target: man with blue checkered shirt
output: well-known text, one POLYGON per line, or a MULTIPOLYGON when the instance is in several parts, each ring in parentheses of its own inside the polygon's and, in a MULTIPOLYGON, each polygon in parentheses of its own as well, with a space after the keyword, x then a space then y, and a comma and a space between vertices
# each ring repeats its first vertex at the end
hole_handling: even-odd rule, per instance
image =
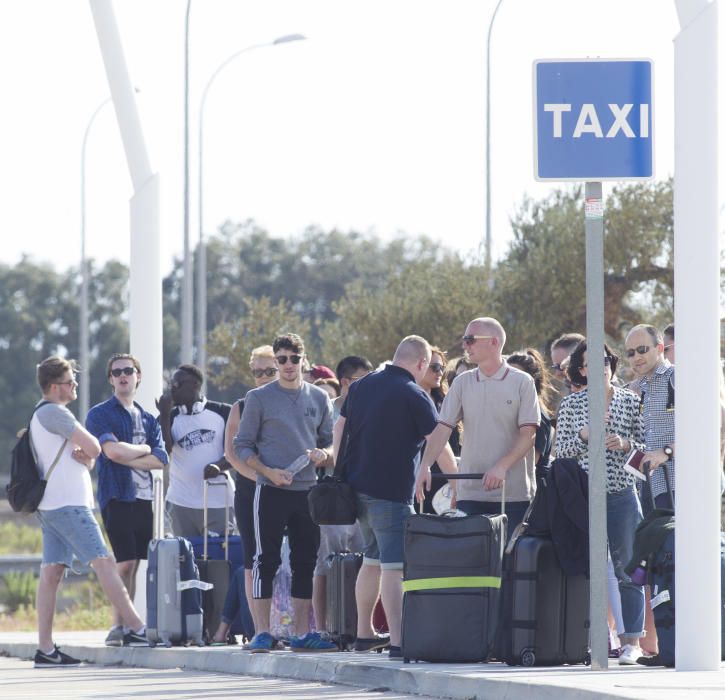
POLYGON ((674 494, 675 484, 674 453, 675 447, 674 368, 664 357, 664 343, 662 333, 652 325, 643 324, 632 327, 625 341, 625 354, 636 377, 629 387, 640 395, 646 453, 645 461, 649 462, 651 470, 651 489, 657 507, 671 507, 664 474, 665 468, 674 494))

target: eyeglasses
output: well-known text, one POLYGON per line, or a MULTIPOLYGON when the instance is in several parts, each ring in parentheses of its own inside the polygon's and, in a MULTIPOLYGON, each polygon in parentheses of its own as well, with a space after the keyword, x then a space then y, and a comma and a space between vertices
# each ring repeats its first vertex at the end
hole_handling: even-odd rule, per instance
POLYGON ((666 352, 672 348, 674 344, 673 342, 673 344, 663 346, 663 350, 666 352))
POLYGON ((634 357, 635 353, 642 355, 646 354, 651 350, 651 346, 642 345, 635 348, 626 349, 625 354, 628 359, 634 357))
POLYGON ((445 368, 443 364, 439 363, 430 363, 429 365, 429 369, 433 371, 434 373, 438 374, 438 373, 442 374, 443 373, 445 368))
POLYGON ((263 369, 251 369, 252 375, 256 378, 260 378, 263 376, 271 377, 275 375, 279 370, 275 367, 271 367, 263 369))
POLYGON ((461 339, 462 343, 466 345, 471 345, 475 343, 479 339, 490 339, 494 337, 489 335, 464 335, 461 339))
POLYGON ((564 367, 562 367, 561 363, 555 363, 557 364, 553 364, 549 367, 553 370, 558 371, 564 371, 564 367))
POLYGON ((122 368, 115 368, 110 371, 112 375, 117 378, 123 375, 129 376, 133 375, 136 371, 136 367, 126 367, 122 368))
POLYGON ((289 359, 293 365, 299 364, 302 358, 302 355, 293 354, 295 355, 288 355, 290 356, 284 355, 276 356, 275 358, 278 363, 282 365, 286 364, 289 359))
POLYGON ((367 375, 365 374, 361 375, 354 376, 348 377, 346 378, 352 383, 353 383, 367 375))
POLYGON ((60 385, 78 386, 78 381, 75 379, 70 379, 72 380, 61 382, 53 382, 53 384, 60 385))

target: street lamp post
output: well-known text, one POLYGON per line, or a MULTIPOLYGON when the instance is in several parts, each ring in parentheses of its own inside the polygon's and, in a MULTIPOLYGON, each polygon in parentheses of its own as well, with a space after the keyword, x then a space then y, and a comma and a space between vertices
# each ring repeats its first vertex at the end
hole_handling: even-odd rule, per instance
POLYGON ((80 382, 80 421, 84 422, 89 409, 90 391, 90 362, 89 339, 89 316, 88 301, 89 279, 88 263, 86 255, 86 152, 89 133, 98 115, 105 106, 110 103, 112 98, 108 97, 96 107, 89 120, 83 136, 81 155, 81 181, 80 185, 81 193, 81 284, 80 307, 79 360, 81 370, 86 374, 80 382))
POLYGON ((305 40, 306 36, 299 34, 290 34, 278 38, 270 42, 251 45, 236 51, 219 65, 211 75, 204 88, 200 102, 198 125, 198 142, 199 148, 198 161, 198 200, 199 234, 197 265, 197 307, 196 311, 197 327, 197 366, 206 374, 207 297, 206 247, 203 230, 204 225, 203 214, 203 132, 205 104, 210 88, 221 71, 238 57, 243 54, 256 49, 305 40))
POLYGON ((181 289, 181 319, 180 358, 182 363, 188 363, 192 362, 193 314, 193 296, 192 279, 193 275, 189 236, 189 100, 189 24, 191 5, 191 0, 187 0, 185 19, 184 70, 184 208, 183 231, 183 271, 181 289))
POLYGON ((491 223, 491 156, 490 152, 491 116, 491 40, 492 30, 495 18, 503 0, 498 0, 497 4, 491 17, 488 28, 486 50, 486 171, 486 220, 485 243, 485 268, 490 277, 492 260, 491 255, 492 240, 491 223))

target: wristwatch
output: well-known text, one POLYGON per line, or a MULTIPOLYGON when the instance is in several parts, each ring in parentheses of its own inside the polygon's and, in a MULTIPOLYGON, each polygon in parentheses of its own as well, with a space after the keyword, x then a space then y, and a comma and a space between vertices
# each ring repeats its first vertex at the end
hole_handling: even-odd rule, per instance
POLYGON ((670 459, 673 455, 673 450, 671 446, 667 445, 666 445, 662 448, 665 455, 670 459))

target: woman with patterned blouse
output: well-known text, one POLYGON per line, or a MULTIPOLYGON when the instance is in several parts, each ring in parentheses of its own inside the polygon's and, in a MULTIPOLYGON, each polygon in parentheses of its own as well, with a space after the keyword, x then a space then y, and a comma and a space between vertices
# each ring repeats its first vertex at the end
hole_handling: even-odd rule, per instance
MULTIPOLYGON (((631 559, 635 529, 643 517, 635 486, 635 478, 624 470, 626 459, 632 449, 644 450, 639 400, 632 392, 613 385, 611 381, 616 371, 618 357, 605 345, 604 369, 605 399, 607 403, 605 445, 607 504, 607 530, 610 553, 621 596, 624 632, 621 636, 622 649, 620 664, 635 664, 641 653, 639 641, 643 635, 644 619, 644 592, 642 587, 634 584, 624 571, 624 567, 631 559)), ((588 394, 587 388, 562 398, 557 421, 556 458, 577 458, 583 469, 588 470, 588 447, 589 427, 588 394)), ((568 371, 573 383, 587 385, 587 356, 586 341, 582 341, 571 355, 568 371)))

